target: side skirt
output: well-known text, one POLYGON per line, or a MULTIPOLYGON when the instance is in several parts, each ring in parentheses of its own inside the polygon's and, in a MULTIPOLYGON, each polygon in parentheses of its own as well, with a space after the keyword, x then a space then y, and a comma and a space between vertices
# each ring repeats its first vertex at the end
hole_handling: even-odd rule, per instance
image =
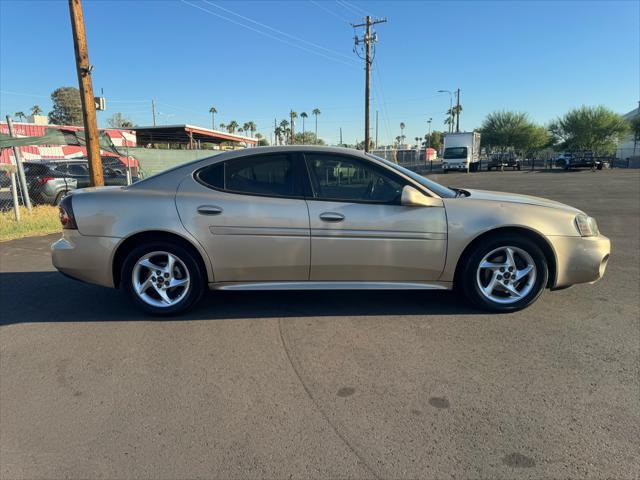
POLYGON ((448 290, 452 289, 452 282, 361 282, 298 281, 300 282, 222 282, 209 284, 210 290, 236 290, 240 291, 263 290, 448 290))

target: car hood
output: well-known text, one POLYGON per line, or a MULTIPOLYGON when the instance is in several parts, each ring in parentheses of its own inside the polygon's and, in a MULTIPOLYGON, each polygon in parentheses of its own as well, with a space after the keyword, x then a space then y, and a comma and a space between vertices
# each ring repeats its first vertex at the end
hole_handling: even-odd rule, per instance
POLYGON ((469 197, 475 200, 496 201, 496 202, 509 203, 525 204, 564 210, 579 213, 583 213, 574 207, 548 199, 532 196, 501 192, 490 191, 470 189, 464 189, 464 191, 469 193, 469 197))

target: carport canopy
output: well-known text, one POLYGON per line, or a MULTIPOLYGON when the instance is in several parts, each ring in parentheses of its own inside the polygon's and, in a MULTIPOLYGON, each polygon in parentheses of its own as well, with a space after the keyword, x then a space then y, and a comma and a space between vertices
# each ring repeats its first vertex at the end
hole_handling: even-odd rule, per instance
POLYGON ((146 126, 132 128, 136 133, 137 141, 138 145, 144 145, 156 143, 173 143, 189 145, 189 148, 193 148, 196 141, 219 144, 225 142, 243 143, 249 146, 256 146, 258 139, 221 131, 186 124, 178 125, 146 126))

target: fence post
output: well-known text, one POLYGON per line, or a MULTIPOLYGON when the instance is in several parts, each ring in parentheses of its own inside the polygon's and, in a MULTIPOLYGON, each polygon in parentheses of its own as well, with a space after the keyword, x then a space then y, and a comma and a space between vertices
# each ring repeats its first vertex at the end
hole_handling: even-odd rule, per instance
POLYGON ((16 222, 20 222, 20 214, 18 197, 17 190, 17 185, 15 172, 10 172, 11 190, 13 204, 16 222))
MULTIPOLYGON (((20 183, 20 187, 22 191, 24 204, 30 212, 32 207, 23 167, 19 149, 18 147, 13 147, 17 170, 18 179, 20 183)), ((12 118, 8 114, 6 117, 10 136, 15 137, 12 118)))

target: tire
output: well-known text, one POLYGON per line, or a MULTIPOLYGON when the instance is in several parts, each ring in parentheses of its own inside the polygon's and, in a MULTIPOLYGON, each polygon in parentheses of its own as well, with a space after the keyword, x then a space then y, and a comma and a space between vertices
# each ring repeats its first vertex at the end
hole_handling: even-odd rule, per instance
POLYGON ((448 172, 449 171, 445 169, 444 171, 443 169, 443 174, 447 174, 448 172))
POLYGON ((515 167, 517 171, 520 171, 521 169, 521 165, 518 165, 515 167))
POLYGON ((482 242, 461 261, 465 262, 457 280, 468 300, 486 310, 497 312, 510 312, 520 310, 529 306, 539 298, 547 284, 548 278, 548 268, 545 255, 535 242, 524 236, 512 235, 490 237, 482 242), (507 249, 511 250, 516 265, 510 273, 508 269, 507 249), (527 273, 522 275, 517 281, 513 281, 513 274, 523 272, 530 266, 534 267, 527 273), (504 289, 503 282, 507 283, 507 287, 521 295, 516 296, 504 289), (483 268, 481 265, 499 265, 504 264, 504 271, 497 267, 483 268), (496 288, 492 288, 489 295, 482 291, 489 288, 493 280, 496 288))
POLYGON ((163 316, 173 315, 185 312, 194 306, 202 296, 206 285, 205 274, 193 254, 181 245, 167 241, 147 243, 134 248, 126 258, 122 266, 121 279, 121 288, 126 291, 133 301, 137 305, 143 310, 154 315, 163 316), (171 273, 167 272, 169 256, 173 256, 174 266, 171 273), (168 286, 171 282, 176 282, 176 287, 168 286), (162 299, 165 294, 167 299, 162 299))

